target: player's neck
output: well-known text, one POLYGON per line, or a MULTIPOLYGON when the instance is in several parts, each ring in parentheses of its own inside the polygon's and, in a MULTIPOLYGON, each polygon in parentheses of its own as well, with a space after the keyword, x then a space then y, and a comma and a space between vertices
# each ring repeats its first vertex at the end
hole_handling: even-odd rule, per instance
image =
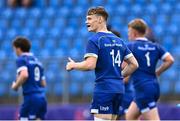
POLYGON ((99 27, 96 32, 101 32, 110 33, 110 31, 108 31, 106 25, 103 25, 99 27))

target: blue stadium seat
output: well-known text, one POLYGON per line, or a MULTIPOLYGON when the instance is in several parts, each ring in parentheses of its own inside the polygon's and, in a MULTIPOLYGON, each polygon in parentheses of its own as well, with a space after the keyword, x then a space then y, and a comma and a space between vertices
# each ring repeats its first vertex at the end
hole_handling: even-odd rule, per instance
POLYGON ((0 5, 0 9, 5 7, 5 0, 1 0, 0 5))
POLYGON ((178 79, 175 83, 174 91, 176 94, 180 94, 180 87, 179 84, 180 86, 180 81, 178 79))
POLYGON ((46 30, 42 28, 40 28, 36 29, 36 32, 34 33, 37 38, 42 38, 46 36, 47 34, 47 30, 46 30))
POLYGON ((54 24, 53 27, 57 29, 63 29, 65 27, 66 23, 65 19, 61 16, 62 17, 58 17, 54 20, 54 24))
POLYGON ((56 15, 56 9, 53 7, 49 7, 45 9, 45 13, 43 14, 44 16, 44 18, 51 19, 55 17, 56 15))
POLYGON ((0 19, 0 24, 1 22, 0 26, 1 30, 4 30, 2 31, 9 29, 8 22, 8 20, 6 19, 0 19))
POLYGON ((25 19, 26 18, 28 13, 27 9, 23 8, 18 8, 20 9, 15 9, 14 13, 13 11, 15 17, 21 19, 25 19))
POLYGON ((37 18, 41 18, 43 14, 42 15, 43 8, 42 10, 38 8, 31 8, 30 10, 29 8, 28 15, 26 15, 30 18, 37 19, 37 18))
POLYGON ((2 60, 6 59, 7 56, 5 51, 1 49, 0 52, 0 56, 1 54, 0 59, 1 60, 2 60))
POLYGON ((104 0, 92 0, 92 1, 91 5, 94 6, 103 6, 104 5, 106 1, 104 0))
POLYGON ((5 19, 10 19, 14 16, 13 9, 9 8, 5 8, 2 12, 1 16, 5 19))
POLYGON ((116 11, 115 10, 113 14, 117 15, 114 17, 118 17, 118 14, 122 16, 126 16, 128 12, 128 8, 123 4, 119 4, 121 5, 118 5, 116 11))
POLYGON ((74 15, 72 16, 79 17, 85 16, 86 12, 86 10, 85 12, 83 8, 82 7, 84 6, 75 6, 73 10, 73 12, 76 14, 72 14, 74 15))
POLYGON ((169 23, 168 16, 165 14, 159 14, 157 18, 156 19, 156 25, 165 26, 167 26, 169 23))
POLYGON ((180 24, 180 20, 179 22, 180 18, 180 14, 178 13, 174 13, 171 18, 171 24, 175 24, 179 26, 180 24))
POLYGON ((163 26, 157 25, 153 28, 154 32, 155 34, 156 32, 156 35, 160 37, 161 36, 162 36, 165 30, 164 31, 163 26))
POLYGON ((22 29, 21 34, 21 35, 26 37, 29 38, 32 36, 32 31, 28 28, 24 28, 26 29, 22 29))
POLYGON ((51 28, 51 19, 49 18, 43 18, 40 20, 39 27, 44 29, 47 30, 51 28))
MULTIPOLYGON (((70 76, 69 78, 73 81, 71 82, 79 82, 77 83, 83 82, 85 78, 84 77, 84 72, 80 71, 73 70, 73 71, 69 73, 69 77, 70 76)), ((73 58, 72 57, 72 59, 73 59, 73 58)))
POLYGON ((0 86, 0 96, 2 96, 6 94, 7 90, 5 90, 9 87, 6 86, 6 83, 1 83, 0 86))
POLYGON ((80 92, 80 84, 77 82, 70 82, 69 89, 70 95, 78 95, 80 92))
MULTIPOLYGON (((169 25, 169 27, 168 27, 168 32, 170 35, 172 35, 172 36, 179 36, 179 31, 180 31, 180 28, 177 26, 178 25, 173 23, 169 25)), ((180 22, 179 22, 180 23, 180 22)), ((179 25, 180 25, 180 24, 179 25)))
POLYGON ((168 14, 171 12, 173 6, 171 5, 169 4, 171 3, 165 2, 167 3, 162 3, 161 6, 161 8, 160 8, 163 13, 168 14))
POLYGON ((50 2, 54 0, 37 0, 39 1, 35 0, 33 1, 35 6, 35 7, 42 8, 44 8, 48 6, 47 2, 50 1, 50 2))
POLYGON ((152 4, 147 4, 147 7, 145 7, 145 13, 151 15, 156 15, 158 9, 155 4, 151 3, 152 4))
POLYGON ((83 95, 89 95, 93 93, 94 86, 94 82, 92 81, 88 81, 90 82, 84 82, 83 88, 82 93, 83 91, 83 95))
POLYGON ((160 83, 160 90, 162 94, 166 94, 170 93, 171 89, 171 81, 169 80, 162 80, 160 83))
POLYGON ((79 6, 84 7, 88 7, 89 5, 89 1, 85 0, 78 0, 76 1, 78 5, 79 6))
POLYGON ((44 47, 42 48, 45 48, 49 50, 50 51, 52 51, 56 49, 56 45, 57 45, 55 40, 51 39, 46 39, 44 42, 44 47))
POLYGON ((54 55, 59 58, 62 58, 67 56, 66 52, 61 48, 56 49, 54 51, 54 55))
POLYGON ((54 92, 56 96, 62 96, 63 91, 63 87, 62 83, 61 83, 58 82, 54 84, 53 92, 54 92))
POLYGON ((22 19, 18 19, 20 18, 16 19, 13 19, 10 24, 11 29, 12 28, 16 28, 14 29, 20 30, 22 27, 22 19))
MULTIPOLYGON (((174 45, 173 42, 174 44, 173 37, 169 34, 165 36, 163 36, 163 44, 165 48, 169 51, 171 50, 174 45)), ((168 31, 168 33, 169 33, 169 32, 168 31)))
POLYGON ((136 15, 137 17, 137 15, 141 15, 142 14, 144 10, 142 6, 138 4, 134 4, 131 9, 132 13, 136 15))
POLYGON ((55 16, 59 17, 63 17, 62 16, 66 18, 68 15, 71 15, 69 14, 71 9, 67 8, 69 7, 64 6, 62 7, 57 10, 57 15, 55 16))
POLYGON ((24 24, 25 27, 31 29, 33 31, 37 26, 37 19, 31 18, 30 18, 26 20, 24 24))
POLYGON ((62 1, 63 0, 49 0, 49 6, 51 6, 55 8, 57 7, 61 7, 62 1))
POLYGON ((71 38, 75 35, 75 31, 74 31, 73 27, 69 27, 71 26, 67 27, 64 31, 65 35, 67 38, 71 38))
POLYGON ((63 51, 68 51, 69 48, 70 50, 70 44, 68 40, 68 39, 63 38, 59 41, 58 48, 65 50, 63 51))

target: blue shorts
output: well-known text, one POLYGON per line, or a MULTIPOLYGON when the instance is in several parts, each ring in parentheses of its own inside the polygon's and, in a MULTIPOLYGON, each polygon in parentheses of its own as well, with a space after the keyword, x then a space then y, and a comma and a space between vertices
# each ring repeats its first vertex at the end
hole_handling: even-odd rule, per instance
POLYGON ((93 100, 91 106, 91 113, 96 114, 117 114, 118 116, 119 112, 119 109, 122 105, 121 106, 123 94, 119 93, 94 93, 93 98, 93 100))
POLYGON ((147 112, 147 111, 151 110, 151 109, 156 107, 156 104, 158 100, 160 95, 160 91, 159 84, 157 83, 148 83, 150 84, 146 84, 139 87, 135 89, 135 101, 138 107, 139 108, 141 113, 147 112))
POLYGON ((47 104, 45 96, 41 94, 32 94, 28 95, 25 95, 24 97, 24 101, 22 105, 21 104, 20 113, 20 119, 25 119, 34 120, 38 118, 41 118, 39 119, 43 120, 45 119, 45 115, 47 110, 47 104))
POLYGON ((120 108, 120 114, 119 115, 121 116, 125 114, 125 112, 126 114, 130 105, 133 100, 133 92, 125 92, 124 97, 123 95, 122 108, 120 108))

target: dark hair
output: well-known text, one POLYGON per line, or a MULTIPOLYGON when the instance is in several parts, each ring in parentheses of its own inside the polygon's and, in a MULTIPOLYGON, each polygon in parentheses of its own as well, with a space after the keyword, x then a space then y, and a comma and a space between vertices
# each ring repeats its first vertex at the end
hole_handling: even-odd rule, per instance
POLYGON ((112 32, 114 34, 119 37, 121 37, 121 36, 120 32, 116 31, 117 30, 112 29, 111 25, 108 25, 107 28, 107 30, 112 32))
POLYGON ((21 52, 29 52, 31 48, 31 44, 29 40, 27 38, 23 37, 16 37, 14 41, 13 42, 13 46, 17 48, 19 48, 23 51, 21 52))
POLYGON ((89 9, 87 13, 87 15, 94 15, 94 14, 102 16, 107 22, 108 16, 108 14, 104 8, 105 7, 99 6, 98 7, 94 7, 90 8, 89 9))
POLYGON ((130 27, 134 29, 140 33, 143 34, 147 33, 146 32, 147 26, 144 20, 140 19, 136 19, 132 20, 130 23, 129 21, 128 27, 130 27))

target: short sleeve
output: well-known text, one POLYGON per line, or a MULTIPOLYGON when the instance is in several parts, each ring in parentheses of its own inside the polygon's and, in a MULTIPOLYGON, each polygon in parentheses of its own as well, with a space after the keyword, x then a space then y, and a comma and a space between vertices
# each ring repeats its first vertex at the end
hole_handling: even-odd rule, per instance
POLYGON ((130 50, 126 44, 123 45, 125 49, 125 57, 124 58, 125 60, 133 56, 132 52, 130 50))
POLYGON ((18 73, 23 70, 27 70, 27 68, 26 61, 24 59, 20 58, 19 58, 16 60, 17 72, 18 73))
POLYGON ((94 42, 91 40, 89 40, 86 47, 86 55, 85 53, 84 58, 91 57, 89 56, 94 57, 98 58, 98 51, 99 49, 95 42, 94 42))
POLYGON ((158 44, 157 45, 159 53, 159 58, 163 60, 169 55, 169 51, 168 53, 165 48, 158 44))
POLYGON ((41 80, 46 80, 46 78, 44 72, 44 68, 42 68, 41 73, 42 73, 41 78, 41 80))

